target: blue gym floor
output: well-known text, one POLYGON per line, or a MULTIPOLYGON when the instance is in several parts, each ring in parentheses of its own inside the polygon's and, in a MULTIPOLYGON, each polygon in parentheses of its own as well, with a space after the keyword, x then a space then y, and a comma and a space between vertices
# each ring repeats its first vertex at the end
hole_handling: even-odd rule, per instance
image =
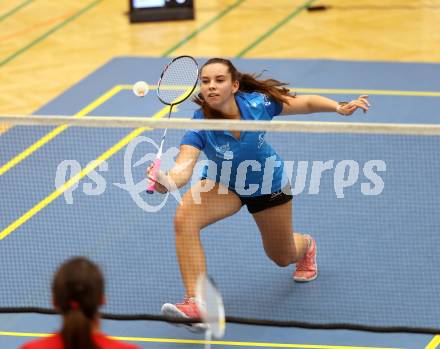
MULTIPOLYGON (((295 285, 291 278, 292 269, 279 269, 264 256, 256 227, 246 209, 233 217, 209 227, 203 235, 210 273, 214 276, 224 295, 227 316, 339 324, 348 323, 367 326, 438 328, 440 309, 438 301, 440 278, 438 195, 440 162, 438 137, 409 136, 301 134, 273 133, 266 138, 286 160, 334 161, 334 167, 322 176, 319 194, 310 194, 311 182, 309 177, 303 191, 294 198, 294 230, 312 233, 318 241, 320 276, 313 284, 295 285), (381 196, 362 195, 363 164, 378 159, 386 162, 386 170, 381 175, 385 185, 381 196), (358 182, 344 189, 344 198, 337 198, 334 186, 335 166, 348 158, 361 165, 358 182)), ((159 142, 162 130, 142 132, 125 129, 75 129, 15 127, 0 136, 0 185, 2 193, 0 225, 0 246, 2 258, 0 307, 36 306, 50 308, 49 284, 54 270, 60 262, 73 255, 87 255, 102 264, 108 283, 107 291, 108 303, 103 312, 119 314, 157 314, 162 303, 179 301, 183 294, 174 248, 172 220, 178 202, 171 196, 159 212, 145 212, 121 184, 127 184, 124 162, 128 144, 140 135, 159 142), (101 195, 84 195, 84 184, 93 183, 85 170, 79 183, 60 196, 54 190, 58 164, 65 160, 76 160, 84 170, 90 161, 98 158, 107 162, 108 168, 99 170, 107 185, 101 195), (33 151, 18 158, 27 148, 33 151)), ((366 114, 359 112, 348 118, 327 114, 281 117, 292 120, 435 124, 440 119, 439 64, 382 63, 317 60, 274 60, 236 59, 240 71, 259 72, 266 70, 265 75, 287 82, 299 93, 317 93, 339 100, 350 100, 361 94, 369 94, 372 109, 366 114)), ((166 111, 153 92, 143 99, 135 98, 130 87, 135 81, 144 80, 154 85, 167 59, 123 57, 114 59, 35 113, 49 115, 97 115, 163 117, 166 111)), ((302 348, 435 348, 440 340, 432 335, 408 333, 382 333, 344 330, 319 330, 229 324, 221 346, 256 346, 302 348)), ((196 347, 203 344, 203 337, 161 322, 103 320, 105 333, 124 337, 145 348, 177 346, 196 347)), ((33 314, 0 314, 0 348, 14 348, 33 337, 55 331, 59 325, 59 317, 33 314)), ((151 144, 143 142, 133 152, 133 162, 155 152, 151 144)), ((195 109, 194 103, 185 102, 172 117, 190 117, 195 109)), ((143 179, 146 165, 136 167, 132 165, 131 172, 135 185, 143 179)), ((167 148, 177 147, 182 131, 172 131, 167 138, 167 148)), ((139 197, 144 202, 159 202, 160 196, 149 197, 142 192, 139 197)))

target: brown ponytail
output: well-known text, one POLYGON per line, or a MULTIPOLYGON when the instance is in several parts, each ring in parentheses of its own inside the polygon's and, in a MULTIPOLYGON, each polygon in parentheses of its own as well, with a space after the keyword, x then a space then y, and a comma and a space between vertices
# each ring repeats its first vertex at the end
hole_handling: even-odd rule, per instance
POLYGON ((96 320, 98 309, 102 302, 104 290, 104 283, 102 274, 98 267, 93 263, 87 259, 82 257, 77 257, 67 261, 60 267, 55 275, 52 285, 52 291, 55 305, 63 317, 63 326, 61 332, 63 342, 65 349, 100 349, 93 341, 92 333, 94 320, 96 320))
MULTIPOLYGON (((258 78, 262 75, 260 74, 248 74, 239 72, 235 67, 230 60, 219 58, 211 58, 202 66, 201 71, 202 71, 204 67, 210 64, 220 63, 228 67, 228 71, 231 75, 232 81, 239 81, 239 91, 246 92, 260 92, 280 103, 287 103, 288 99, 287 97, 294 97, 295 95, 290 93, 287 84, 274 79, 270 79, 262 80, 258 78)), ((210 118, 214 118, 214 115, 219 115, 219 111, 211 109, 204 100, 202 95, 200 93, 192 99, 194 102, 202 107, 205 115, 210 118)))

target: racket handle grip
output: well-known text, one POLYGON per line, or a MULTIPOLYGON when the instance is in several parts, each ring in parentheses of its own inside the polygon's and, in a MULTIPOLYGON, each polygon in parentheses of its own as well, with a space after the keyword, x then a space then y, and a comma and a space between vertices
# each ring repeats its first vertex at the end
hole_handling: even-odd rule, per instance
POLYGON ((151 172, 149 184, 147 187, 146 192, 149 194, 153 194, 155 190, 156 181, 157 177, 157 174, 160 168, 161 159, 159 158, 157 158, 154 162, 150 174, 151 172))

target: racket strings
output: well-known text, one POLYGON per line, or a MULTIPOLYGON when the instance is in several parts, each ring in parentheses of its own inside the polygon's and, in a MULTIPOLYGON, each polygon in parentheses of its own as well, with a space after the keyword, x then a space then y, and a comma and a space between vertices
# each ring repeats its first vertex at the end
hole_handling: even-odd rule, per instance
POLYGON ((173 61, 164 72, 159 83, 158 90, 158 96, 165 104, 177 104, 182 102, 191 95, 198 80, 198 70, 197 63, 190 57, 185 57, 185 56, 173 61))

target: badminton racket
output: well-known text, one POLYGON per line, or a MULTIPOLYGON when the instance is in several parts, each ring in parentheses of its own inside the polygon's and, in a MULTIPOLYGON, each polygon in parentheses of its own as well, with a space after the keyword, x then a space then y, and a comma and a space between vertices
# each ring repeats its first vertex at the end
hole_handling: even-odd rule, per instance
MULTIPOLYGON (((197 85, 198 77, 198 65, 196 61, 193 57, 184 55, 175 58, 165 66, 160 76, 157 88, 157 97, 162 103, 169 106, 168 118, 170 118, 173 107, 183 102, 194 93, 193 92, 197 85)), ((160 168, 161 158, 163 151, 163 147, 167 132, 165 128, 157 154, 149 173, 149 183, 146 191, 150 194, 154 193, 155 187, 157 180, 157 175, 160 168)))
POLYGON ((198 278, 196 292, 196 300, 201 313, 202 320, 206 327, 205 336, 205 349, 210 349, 212 337, 218 339, 223 337, 225 332, 225 324, 226 326, 224 308, 222 296, 219 290, 212 279, 206 275, 202 275, 198 278))

